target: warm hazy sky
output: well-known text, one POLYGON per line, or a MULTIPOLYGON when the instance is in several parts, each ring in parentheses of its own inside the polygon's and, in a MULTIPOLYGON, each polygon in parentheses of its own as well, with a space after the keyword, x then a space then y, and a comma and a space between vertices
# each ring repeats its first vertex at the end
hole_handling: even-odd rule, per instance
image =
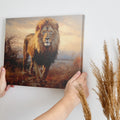
MULTIPOLYGON (((75 15, 73 16, 55 16, 51 18, 53 18, 58 22, 59 26, 60 38, 60 42, 59 51, 63 51, 67 52, 71 51, 71 54, 78 53, 82 52, 80 51, 82 38, 83 16, 79 15, 75 15)), ((22 49, 23 45, 23 43, 25 36, 31 33, 34 33, 35 31, 36 26, 38 22, 42 19, 44 18, 42 17, 33 17, 29 18, 10 18, 6 20, 6 34, 7 36, 11 36, 15 35, 16 37, 15 41, 18 41, 15 44, 17 48, 22 49)))

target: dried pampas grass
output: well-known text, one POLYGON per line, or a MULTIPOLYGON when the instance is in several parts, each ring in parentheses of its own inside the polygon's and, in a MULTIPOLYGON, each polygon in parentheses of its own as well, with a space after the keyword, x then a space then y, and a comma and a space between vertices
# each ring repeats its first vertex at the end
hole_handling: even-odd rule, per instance
POLYGON ((113 69, 113 65, 112 61, 109 60, 109 56, 107 48, 106 42, 104 42, 104 50, 105 58, 103 62, 102 71, 102 73, 100 70, 95 64, 94 62, 91 63, 92 69, 94 75, 97 79, 97 83, 98 93, 95 89, 95 91, 97 94, 101 103, 103 110, 103 111, 105 115, 108 120, 120 120, 120 113, 119 115, 120 109, 120 48, 119 39, 117 43, 118 49, 118 65, 117 70, 114 74, 113 69))
POLYGON ((83 89, 81 85, 78 86, 80 87, 75 89, 77 89, 79 94, 78 95, 80 99, 82 106, 84 114, 85 120, 91 120, 91 113, 86 99, 83 89))

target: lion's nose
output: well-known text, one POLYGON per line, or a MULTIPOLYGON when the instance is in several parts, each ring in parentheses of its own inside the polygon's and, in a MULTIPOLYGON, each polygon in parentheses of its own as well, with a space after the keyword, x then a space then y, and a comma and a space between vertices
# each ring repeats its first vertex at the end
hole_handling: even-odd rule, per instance
POLYGON ((48 41, 49 39, 49 37, 46 37, 45 40, 48 41))

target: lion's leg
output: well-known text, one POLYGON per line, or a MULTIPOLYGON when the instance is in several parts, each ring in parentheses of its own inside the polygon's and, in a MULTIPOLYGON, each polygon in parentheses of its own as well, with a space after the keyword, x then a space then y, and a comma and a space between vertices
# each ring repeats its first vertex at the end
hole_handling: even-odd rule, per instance
POLYGON ((33 58, 31 56, 31 62, 29 70, 29 73, 32 74, 33 70, 33 58))
POLYGON ((44 73, 43 75, 43 79, 44 81, 47 77, 49 71, 49 67, 51 66, 47 66, 44 68, 46 68, 44 73))
POLYGON ((23 71, 25 72, 27 67, 25 66, 27 66, 27 62, 29 55, 28 53, 24 53, 23 60, 23 71))
POLYGON ((38 67, 39 71, 38 69, 39 73, 39 76, 42 81, 43 77, 45 70, 46 69, 44 65, 41 65, 38 67))
POLYGON ((24 40, 23 53, 23 71, 26 71, 27 62, 29 55, 27 52, 27 49, 28 43, 27 39, 24 40))
POLYGON ((35 61, 34 63, 35 73, 37 78, 37 82, 39 82, 40 81, 39 76, 39 69, 37 64, 36 63, 35 61))

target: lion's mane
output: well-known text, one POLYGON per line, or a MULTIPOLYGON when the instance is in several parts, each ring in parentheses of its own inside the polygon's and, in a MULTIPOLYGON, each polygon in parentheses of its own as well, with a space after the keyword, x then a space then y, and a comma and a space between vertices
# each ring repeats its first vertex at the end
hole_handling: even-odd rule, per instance
POLYGON ((35 34, 32 33, 32 34, 27 35, 24 41, 24 47, 23 49, 24 59, 26 59, 26 55, 29 54, 34 61, 39 65, 41 65, 50 66, 54 61, 58 53, 59 41, 60 41, 59 30, 58 31, 59 27, 58 24, 54 19, 50 18, 45 18, 41 20, 37 25, 35 32, 35 34), (46 26, 49 26, 50 25, 54 31, 54 36, 53 40, 54 39, 49 47, 47 48, 43 45, 41 31, 44 26, 48 25, 46 26))

